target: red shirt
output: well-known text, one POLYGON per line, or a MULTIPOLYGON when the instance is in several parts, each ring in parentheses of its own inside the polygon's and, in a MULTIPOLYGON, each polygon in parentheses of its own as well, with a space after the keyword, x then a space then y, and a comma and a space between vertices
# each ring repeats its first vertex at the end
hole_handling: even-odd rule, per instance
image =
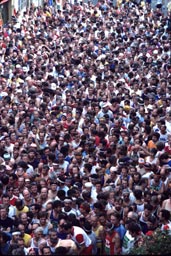
POLYGON ((12 196, 10 199, 10 205, 16 206, 15 205, 15 201, 16 203, 17 197, 13 195, 12 196))
POLYGON ((105 255, 115 255, 115 238, 116 234, 119 234, 115 231, 114 230, 112 234, 108 234, 107 232, 105 239, 105 255))

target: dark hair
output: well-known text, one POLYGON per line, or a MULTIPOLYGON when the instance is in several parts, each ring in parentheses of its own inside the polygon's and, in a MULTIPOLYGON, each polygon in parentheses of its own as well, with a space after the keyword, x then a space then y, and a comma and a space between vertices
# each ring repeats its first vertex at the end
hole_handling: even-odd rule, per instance
POLYGON ((82 196, 84 200, 92 198, 91 197, 91 192, 87 191, 83 191, 82 194, 82 196))
POLYGON ((165 143, 161 141, 158 141, 156 144, 157 149, 158 151, 162 151, 165 147, 165 143))
MULTIPOLYGON (((64 200, 65 196, 65 191, 63 190, 58 190, 57 195, 61 200, 64 200)), ((60 202, 61 202, 61 201, 60 200, 60 202)))
POLYGON ((24 249, 22 248, 17 248, 12 250, 12 255, 18 255, 16 256, 20 255, 25 256, 26 255, 24 249))
POLYGON ((150 211, 154 210, 153 209, 153 206, 150 204, 145 204, 144 207, 144 211, 146 209, 150 211))
POLYGON ((20 207, 24 207, 24 201, 21 199, 17 199, 15 203, 15 205, 17 208, 20 207))
POLYGON ((104 210, 104 208, 103 204, 99 201, 98 201, 94 203, 94 208, 96 208, 100 210, 104 210))
POLYGON ((92 226, 90 222, 89 221, 85 221, 83 227, 83 228, 87 234, 90 234, 92 231, 92 226))
POLYGON ((169 211, 165 209, 161 209, 161 211, 160 211, 162 215, 163 218, 168 221, 169 219, 170 221, 170 212, 169 211))
POLYGON ((105 227, 107 228, 105 229, 112 230, 113 230, 114 227, 112 223, 111 222, 107 222, 105 227))
POLYGON ((67 230, 71 229, 73 225, 72 224, 71 222, 67 222, 67 223, 62 225, 62 226, 64 229, 64 230, 68 231, 67 230))
POLYGON ((65 212, 61 212, 60 214, 59 212, 58 219, 58 223, 61 219, 68 220, 68 216, 65 212))
POLYGON ((62 208, 62 202, 59 200, 55 200, 54 202, 53 200, 52 207, 53 209, 58 207, 61 206, 62 208))
POLYGON ((150 215, 148 218, 148 222, 151 222, 149 223, 155 224, 157 219, 156 218, 154 215, 150 215))
POLYGON ((86 213, 89 213, 90 211, 90 207, 89 203, 85 202, 82 202, 80 206, 81 208, 85 209, 86 213))
POLYGON ((72 197, 76 196, 76 190, 73 188, 72 188, 67 191, 67 195, 68 197, 72 197))
POLYGON ((8 234, 7 236, 6 232, 0 230, 0 235, 5 243, 6 242, 9 240, 10 240, 8 234))
POLYGON ((113 216, 117 218, 117 220, 121 220, 121 214, 115 211, 116 212, 111 213, 110 216, 113 216))
POLYGON ((134 191, 134 195, 136 199, 141 199, 142 197, 142 190, 138 189, 135 189, 134 191))
POLYGON ((63 255, 68 255, 68 248, 66 247, 60 246, 55 249, 55 255, 57 256, 61 256, 61 255, 65 256, 63 255))
POLYGON ((41 250, 42 256, 44 253, 44 249, 49 249, 52 254, 52 252, 50 246, 44 245, 46 246, 43 246, 41 250))
POLYGON ((10 173, 9 175, 9 179, 11 176, 14 180, 18 180, 18 176, 14 173, 10 173))
POLYGON ((136 222, 132 221, 129 223, 128 224, 127 229, 132 232, 138 234, 140 232, 141 228, 140 227, 136 222))
POLYGON ((31 207, 34 206, 36 208, 34 209, 40 211, 41 209, 41 205, 36 203, 33 204, 29 206, 31 207))
POLYGON ((85 168, 90 172, 91 172, 92 166, 90 163, 85 163, 84 165, 84 169, 85 168))
POLYGON ((9 181, 9 176, 5 174, 1 177, 1 183, 2 181, 3 185, 7 185, 9 181))
POLYGON ((2 198, 10 198, 8 194, 6 193, 5 192, 2 196, 2 198))
POLYGON ((160 134, 157 132, 153 132, 152 134, 152 138, 154 135, 157 139, 157 141, 160 137, 160 134))
POLYGON ((70 213, 68 216, 68 221, 72 223, 72 226, 76 226, 80 227, 80 221, 77 219, 75 214, 74 213, 70 213))
POLYGON ((42 211, 38 213, 38 217, 39 219, 44 217, 47 218, 48 217, 48 213, 44 211, 42 211))

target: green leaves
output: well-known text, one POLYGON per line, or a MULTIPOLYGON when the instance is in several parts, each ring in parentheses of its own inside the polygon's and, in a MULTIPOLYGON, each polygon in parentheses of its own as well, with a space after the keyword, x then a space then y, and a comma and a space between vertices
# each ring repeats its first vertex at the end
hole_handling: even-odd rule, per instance
POLYGON ((136 247, 131 250, 129 254, 130 255, 167 255, 171 254, 171 235, 170 235, 168 230, 160 231, 162 230, 157 230, 155 231, 150 233, 144 237, 144 240, 142 246, 136 247))

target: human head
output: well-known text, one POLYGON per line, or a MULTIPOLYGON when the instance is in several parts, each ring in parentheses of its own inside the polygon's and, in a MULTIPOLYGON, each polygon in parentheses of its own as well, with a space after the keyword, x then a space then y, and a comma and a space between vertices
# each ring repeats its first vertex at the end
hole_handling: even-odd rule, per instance
POLYGON ((121 217, 119 213, 115 212, 113 213, 111 213, 110 217, 110 221, 116 228, 120 223, 121 217))
POLYGON ((19 256, 17 255, 25 256, 26 255, 24 249, 25 248, 17 248, 12 250, 12 255, 14 255, 19 256))
POLYGON ((141 230, 140 226, 136 223, 134 222, 130 222, 127 226, 127 228, 132 237, 136 237, 138 235, 141 230))
POLYGON ((62 206, 62 202, 60 200, 57 200, 53 201, 52 207, 54 211, 55 210, 57 212, 61 212, 62 206))
POLYGON ((41 192, 40 195, 43 200, 46 200, 48 196, 48 189, 46 187, 42 187, 44 188, 41 188, 41 192))
POLYGON ((161 222, 168 221, 170 220, 170 212, 169 211, 165 209, 161 209, 159 213, 159 218, 161 222))
POLYGON ((129 211, 127 215, 127 219, 133 221, 137 222, 138 220, 138 214, 137 213, 133 211, 129 211))
POLYGON ((20 211, 24 208, 24 201, 21 199, 17 199, 15 203, 16 208, 20 211))
POLYGON ((105 230, 107 234, 111 234, 113 232, 114 228, 114 227, 113 223, 109 222, 107 222, 105 226, 105 230))
POLYGON ((71 232, 72 226, 73 226, 71 222, 67 222, 66 224, 63 224, 63 229, 65 233, 70 234, 71 232))
POLYGON ((35 239, 39 240, 39 239, 43 238, 43 228, 42 227, 38 227, 33 231, 35 239))
POLYGON ((41 250, 42 255, 52 255, 52 252, 50 247, 48 246, 44 246, 41 250))
POLYGON ((88 214, 90 211, 90 207, 89 203, 85 202, 84 202, 80 204, 80 208, 79 208, 81 213, 84 214, 84 213, 88 214))
POLYGON ((17 243, 18 239, 19 238, 21 233, 19 231, 15 231, 13 232, 12 233, 12 239, 14 243, 17 243))
POLYGON ((0 216, 1 220, 3 220, 7 218, 8 214, 8 210, 6 206, 4 205, 0 205, 0 216))
POLYGON ((90 222, 89 221, 85 221, 83 227, 84 231, 88 234, 91 234, 92 230, 92 226, 90 222))
POLYGON ((57 244, 58 240, 58 238, 56 229, 50 229, 48 234, 49 236, 49 238, 52 244, 55 245, 57 244))
POLYGON ((18 217, 19 217, 19 218, 24 225, 27 225, 28 221, 28 218, 27 213, 23 212, 21 212, 18 217))
POLYGON ((10 199, 8 194, 3 194, 2 197, 2 203, 6 206, 8 207, 10 204, 10 199))

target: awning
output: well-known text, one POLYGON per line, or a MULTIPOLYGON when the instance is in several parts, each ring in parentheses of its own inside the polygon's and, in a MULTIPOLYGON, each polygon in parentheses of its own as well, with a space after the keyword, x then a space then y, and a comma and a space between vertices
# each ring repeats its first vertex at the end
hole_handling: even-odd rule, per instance
POLYGON ((0 0, 0 5, 5 3, 9 1, 7 0, 2 0, 1 2, 0 0))

